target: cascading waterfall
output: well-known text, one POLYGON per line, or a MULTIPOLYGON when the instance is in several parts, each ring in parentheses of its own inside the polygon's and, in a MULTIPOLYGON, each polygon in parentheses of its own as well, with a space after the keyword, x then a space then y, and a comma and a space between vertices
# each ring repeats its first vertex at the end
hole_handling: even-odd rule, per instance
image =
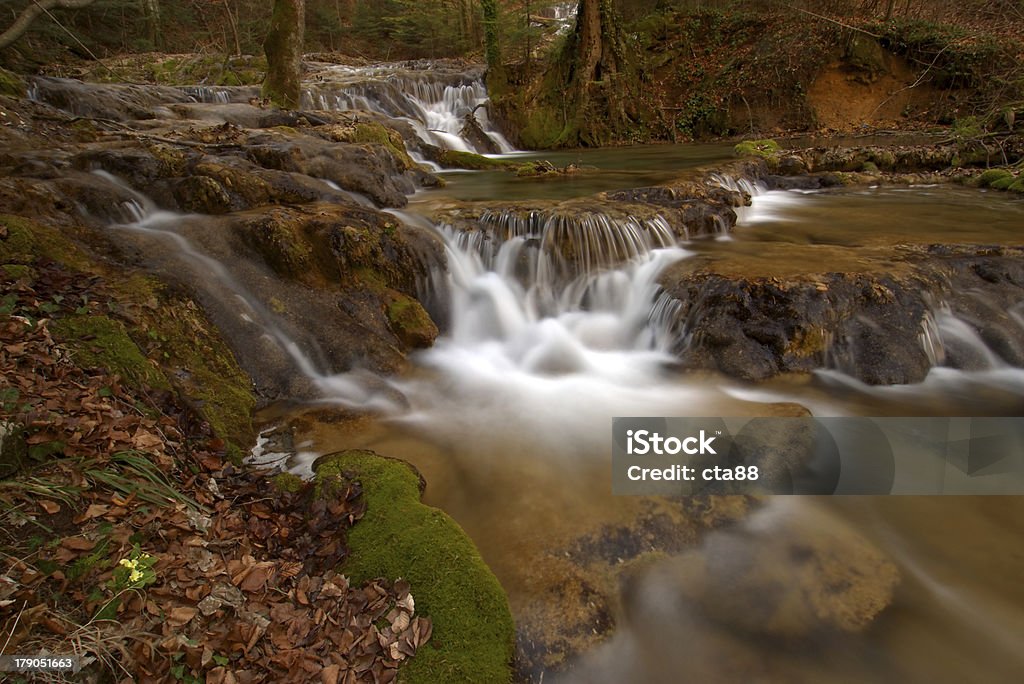
MULTIPOLYGON (((402 63, 360 67, 337 65, 328 66, 316 75, 316 80, 305 83, 301 94, 301 107, 308 110, 363 111, 372 112, 407 122, 424 143, 451 150, 481 153, 510 153, 516 150, 489 120, 487 109, 488 95, 480 68, 463 73, 429 69, 430 64, 418 69, 402 63), (472 115, 490 143, 487 150, 462 134, 467 115, 472 115)), ((215 104, 244 103, 259 95, 258 88, 246 86, 185 86, 180 89, 195 101, 215 104)))
POLYGON ((486 108, 488 96, 480 74, 438 74, 405 70, 395 66, 386 65, 365 69, 346 67, 329 67, 319 82, 307 84, 302 96, 302 104, 305 108, 327 110, 365 110, 404 120, 411 125, 423 142, 447 149, 484 153, 492 150, 482 149, 461 135, 466 116, 472 114, 497 151, 504 153, 513 152, 514 148, 490 123, 486 108))

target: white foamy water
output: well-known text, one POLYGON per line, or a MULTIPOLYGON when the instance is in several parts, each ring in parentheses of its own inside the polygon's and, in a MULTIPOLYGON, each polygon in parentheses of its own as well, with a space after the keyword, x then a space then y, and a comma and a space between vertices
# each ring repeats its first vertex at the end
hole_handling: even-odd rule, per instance
POLYGON ((487 112, 488 94, 481 75, 449 74, 435 74, 428 71, 411 71, 400 65, 385 64, 365 68, 341 66, 330 67, 321 75, 322 81, 306 84, 302 96, 302 107, 310 109, 371 111, 408 122, 423 142, 447 149, 470 152, 489 152, 477 148, 473 143, 462 136, 466 115, 472 115, 497 150, 502 153, 512 153, 515 149, 491 123, 487 112))

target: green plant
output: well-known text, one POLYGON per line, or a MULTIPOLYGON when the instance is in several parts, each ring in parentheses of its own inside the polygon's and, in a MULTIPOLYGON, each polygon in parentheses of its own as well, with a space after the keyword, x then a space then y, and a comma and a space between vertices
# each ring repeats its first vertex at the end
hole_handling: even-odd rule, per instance
POLYGON ((156 558, 142 551, 137 543, 127 557, 119 560, 117 565, 113 571, 109 586, 111 590, 117 593, 132 589, 141 589, 156 582, 157 576, 153 567, 156 562, 156 558))
POLYGON ((127 451, 113 454, 108 461, 91 461, 83 464, 83 475, 91 481, 104 484, 124 495, 135 495, 139 500, 162 506, 176 501, 194 509, 202 508, 194 499, 174 488, 157 466, 152 463, 144 453, 137 451, 127 451))

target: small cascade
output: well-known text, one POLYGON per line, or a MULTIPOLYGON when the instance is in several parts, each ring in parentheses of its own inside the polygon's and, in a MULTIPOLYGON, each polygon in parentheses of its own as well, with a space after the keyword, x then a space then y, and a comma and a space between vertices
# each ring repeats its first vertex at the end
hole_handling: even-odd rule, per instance
POLYGON ((561 2, 551 7, 549 11, 553 14, 553 18, 560 24, 557 31, 560 34, 565 34, 572 30, 575 23, 579 5, 578 1, 570 1, 566 2, 561 2))
POLYGON ((244 103, 259 95, 259 88, 254 86, 182 86, 181 90, 192 99, 197 102, 215 104, 244 103))
POLYGON ((317 385, 331 376, 322 372, 312 357, 302 350, 296 339, 286 331, 278 316, 271 311, 238 280, 224 263, 200 251, 180 230, 183 226, 194 220, 202 221, 207 217, 185 215, 159 209, 149 198, 133 189, 120 179, 102 170, 95 170, 91 172, 116 186, 132 198, 122 203, 124 221, 110 225, 113 230, 125 230, 172 242, 186 267, 195 270, 195 281, 200 289, 210 295, 207 305, 224 316, 236 319, 242 327, 249 330, 255 346, 268 355, 280 355, 289 360, 300 374, 317 385))
POLYGON ((775 222, 793 220, 788 215, 787 209, 801 202, 800 193, 784 190, 768 190, 763 183, 746 179, 712 174, 710 178, 711 182, 732 191, 743 193, 752 198, 757 198, 747 206, 740 206, 735 208, 737 216, 737 225, 744 224, 748 225, 766 222, 775 222))
POLYGON ((956 316, 948 305, 941 305, 929 316, 928 331, 924 336, 923 343, 931 361, 937 366, 951 365, 966 370, 994 370, 1008 366, 985 342, 974 327, 960 317, 956 316))
POLYGON ((550 293, 562 291, 573 281, 645 256, 653 250, 674 247, 679 240, 669 225, 660 215, 650 219, 639 219, 634 217, 614 218, 599 213, 551 214, 539 211, 520 212, 512 210, 483 212, 472 230, 454 231, 454 237, 460 248, 475 253, 486 267, 495 268, 501 255, 515 267, 508 274, 550 293), (506 245, 511 242, 515 243, 516 259, 510 259, 506 245))
POLYGON ((446 149, 479 153, 512 152, 515 148, 491 125, 486 108, 488 97, 481 70, 450 73, 409 69, 404 65, 386 64, 363 68, 332 66, 320 73, 316 82, 306 84, 302 97, 302 107, 317 110, 360 110, 373 112, 408 122, 423 142, 446 149), (464 134, 466 119, 470 115, 475 118, 486 139, 477 141, 464 134))

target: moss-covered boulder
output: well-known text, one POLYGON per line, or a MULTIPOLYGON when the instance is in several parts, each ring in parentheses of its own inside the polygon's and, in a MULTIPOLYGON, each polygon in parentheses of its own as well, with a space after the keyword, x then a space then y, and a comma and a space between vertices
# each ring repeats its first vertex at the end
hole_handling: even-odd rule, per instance
POLYGON ((982 187, 991 187, 995 183, 1013 177, 1012 173, 1006 169, 998 168, 986 170, 977 177, 977 184, 982 187))
POLYGON ((758 140, 745 140, 735 145, 734 151, 737 157, 760 157, 766 159, 773 159, 779 154, 780 148, 777 142, 771 139, 762 139, 758 140))
POLYGON ((438 156, 437 160, 443 167, 472 170, 517 170, 520 165, 514 161, 502 159, 493 159, 476 153, 453 150, 442 150, 438 156))
POLYGON ((465 683, 500 684, 511 680, 514 628, 505 593, 464 531, 445 513, 420 502, 422 481, 407 463, 378 456, 371 451, 351 450, 321 457, 315 465, 316 479, 322 495, 329 496, 335 483, 358 480, 362 486, 367 505, 366 515, 349 533, 350 556, 341 569, 356 584, 379 577, 407 579, 416 598, 417 611, 433 620, 432 645, 419 651, 400 671, 399 679, 407 684, 465 683))
POLYGON ((432 345, 439 332, 436 325, 419 301, 410 297, 396 293, 395 297, 388 303, 386 312, 389 327, 406 347, 414 349, 428 347, 432 345))

